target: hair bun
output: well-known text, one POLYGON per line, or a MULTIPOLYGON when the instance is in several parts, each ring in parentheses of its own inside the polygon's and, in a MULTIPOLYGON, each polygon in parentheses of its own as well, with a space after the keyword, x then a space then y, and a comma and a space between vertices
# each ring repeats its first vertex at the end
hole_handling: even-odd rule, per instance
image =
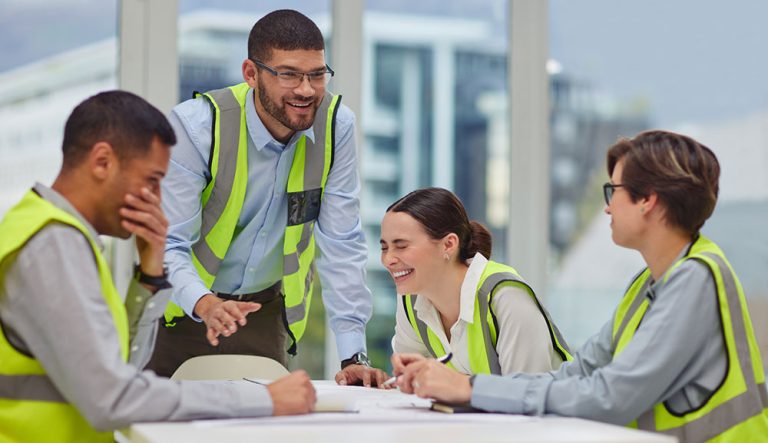
POLYGON ((470 224, 471 233, 466 250, 466 257, 462 257, 466 260, 473 257, 478 252, 482 254, 486 259, 490 259, 492 251, 492 238, 488 229, 481 223, 471 219, 470 224))

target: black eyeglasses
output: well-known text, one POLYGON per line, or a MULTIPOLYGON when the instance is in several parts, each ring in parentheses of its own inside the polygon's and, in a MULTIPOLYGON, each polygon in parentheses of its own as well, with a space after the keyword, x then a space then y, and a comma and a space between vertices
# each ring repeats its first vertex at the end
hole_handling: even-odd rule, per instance
POLYGON ((626 185, 622 184, 617 184, 605 183, 603 186, 603 192, 606 205, 610 205, 611 200, 616 188, 624 187, 626 185))
POLYGON ((325 69, 307 73, 294 71, 279 71, 274 68, 269 66, 258 60, 252 60, 254 64, 276 77, 280 86, 288 88, 296 88, 301 84, 306 76, 311 86, 316 87, 321 87, 326 85, 330 79, 334 75, 334 71, 326 64, 325 69))

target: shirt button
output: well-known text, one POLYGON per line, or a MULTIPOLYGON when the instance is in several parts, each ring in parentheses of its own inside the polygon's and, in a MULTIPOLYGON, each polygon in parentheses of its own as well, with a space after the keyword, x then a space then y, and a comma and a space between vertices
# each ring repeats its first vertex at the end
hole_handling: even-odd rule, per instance
POLYGON ((155 303, 154 302, 150 302, 147 304, 147 308, 152 309, 155 305, 155 303))
POLYGON ((131 349, 132 352, 134 352, 138 351, 139 347, 136 345, 134 345, 131 349))
POLYGON ((140 296, 136 296, 135 298, 135 302, 140 303, 142 301, 142 297, 140 296))

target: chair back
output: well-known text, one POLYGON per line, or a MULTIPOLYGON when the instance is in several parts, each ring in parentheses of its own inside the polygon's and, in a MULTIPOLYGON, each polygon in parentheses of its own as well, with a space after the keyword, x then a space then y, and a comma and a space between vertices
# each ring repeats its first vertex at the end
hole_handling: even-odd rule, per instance
POLYGON ((244 378, 255 379, 274 380, 289 374, 288 370, 278 362, 267 357, 248 355, 224 354, 220 355, 209 355, 193 357, 184 362, 174 373, 170 378, 174 380, 240 380, 244 378))

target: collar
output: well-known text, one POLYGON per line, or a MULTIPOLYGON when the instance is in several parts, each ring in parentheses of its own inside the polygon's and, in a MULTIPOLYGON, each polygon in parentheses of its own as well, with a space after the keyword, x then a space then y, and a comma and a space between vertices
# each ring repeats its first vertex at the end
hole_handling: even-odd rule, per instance
POLYGON ((64 196, 51 188, 40 183, 36 182, 32 189, 41 196, 45 200, 77 219, 87 230, 96 243, 99 249, 103 251, 104 247, 103 243, 98 233, 95 229, 64 196))
MULTIPOLYGON (((459 319, 471 325, 474 320, 474 307, 477 289, 480 279, 488 261, 482 254, 477 253, 474 257, 468 260, 469 267, 462 283, 460 294, 460 306, 459 319)), ((431 315, 435 315, 439 320, 439 315, 436 309, 426 297, 416 297, 416 301, 414 307, 418 312, 431 315)))
POLYGON ((488 259, 478 252, 474 257, 468 260, 469 266, 461 287, 460 312, 459 317, 466 322, 471 324, 474 320, 474 308, 478 286, 482 275, 488 263, 488 259))
POLYGON ((257 114, 255 107, 255 93, 253 87, 248 92, 246 98, 245 110, 246 116, 246 124, 250 138, 256 149, 260 151, 265 147, 269 145, 278 146, 283 149, 294 145, 299 138, 304 135, 314 142, 315 138, 314 125, 307 129, 302 131, 296 132, 286 144, 281 143, 273 138, 257 114))

